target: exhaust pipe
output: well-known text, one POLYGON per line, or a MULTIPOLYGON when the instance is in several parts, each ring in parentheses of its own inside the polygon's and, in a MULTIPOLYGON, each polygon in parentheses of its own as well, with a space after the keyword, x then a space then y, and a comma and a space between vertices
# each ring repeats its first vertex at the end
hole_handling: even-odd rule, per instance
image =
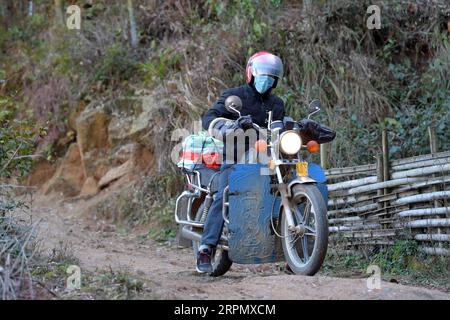
MULTIPOLYGON (((188 229, 189 226, 184 226, 181 230, 181 237, 185 238, 186 239, 194 241, 201 242, 201 234, 198 233, 194 231, 188 229)), ((225 249, 223 250, 228 250, 228 246, 227 245, 219 244, 216 246, 225 249)), ((223 236, 222 235, 220 240, 225 242, 226 243, 228 242, 227 237, 223 236)))
POLYGON ((181 232, 181 236, 184 238, 194 241, 201 242, 201 234, 198 233, 193 231, 186 228, 186 226, 182 228, 181 232))

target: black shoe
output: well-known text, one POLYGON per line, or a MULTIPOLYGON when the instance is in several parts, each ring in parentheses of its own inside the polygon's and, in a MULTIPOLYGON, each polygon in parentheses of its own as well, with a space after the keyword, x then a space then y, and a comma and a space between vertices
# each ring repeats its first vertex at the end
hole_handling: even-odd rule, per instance
POLYGON ((211 260, 212 250, 207 248, 204 249, 197 252, 197 266, 196 268, 197 272, 202 273, 212 273, 213 269, 212 267, 211 260))

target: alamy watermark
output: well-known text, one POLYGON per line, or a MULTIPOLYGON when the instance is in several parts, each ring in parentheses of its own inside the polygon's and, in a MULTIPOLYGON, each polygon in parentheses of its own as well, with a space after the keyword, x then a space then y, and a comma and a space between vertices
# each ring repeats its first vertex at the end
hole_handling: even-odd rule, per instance
POLYGON ((66 22, 66 25, 69 30, 80 30, 81 28, 81 10, 79 6, 77 5, 70 5, 67 9, 65 13, 69 15, 66 22))
MULTIPOLYGON (((66 25, 69 30, 81 30, 81 8, 77 5, 70 5, 67 9, 65 13, 69 15, 66 22, 66 25)), ((367 18, 366 25, 369 30, 377 29, 381 29, 381 8, 377 5, 369 5, 365 13, 372 14, 367 18)))
POLYGON ((377 29, 381 29, 381 11, 378 5, 370 5, 367 9, 366 13, 371 14, 367 19, 366 24, 366 25, 369 30, 377 29))
POLYGON ((367 278, 367 289, 372 290, 376 289, 377 290, 381 289, 381 268, 377 265, 369 265, 366 271, 366 273, 371 275, 367 278))
MULTIPOLYGON (((81 8, 77 5, 71 5, 66 9, 66 14, 69 15, 66 21, 66 25, 69 30, 81 30, 81 8)), ((369 30, 377 29, 381 29, 381 8, 377 5, 371 5, 367 7, 366 13, 371 15, 366 19, 366 25, 369 30)))
POLYGON ((66 273, 70 275, 67 279, 66 284, 66 288, 68 291, 77 290, 81 289, 81 269, 79 266, 75 265, 71 265, 67 268, 66 273))

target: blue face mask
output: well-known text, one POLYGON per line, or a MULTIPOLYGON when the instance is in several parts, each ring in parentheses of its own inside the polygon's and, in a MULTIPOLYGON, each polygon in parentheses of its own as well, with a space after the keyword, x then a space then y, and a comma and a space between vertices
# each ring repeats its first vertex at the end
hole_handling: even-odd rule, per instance
POLYGON ((269 90, 273 85, 275 80, 274 79, 273 77, 265 75, 260 75, 262 76, 256 76, 254 80, 254 84, 255 88, 259 93, 263 94, 269 90))

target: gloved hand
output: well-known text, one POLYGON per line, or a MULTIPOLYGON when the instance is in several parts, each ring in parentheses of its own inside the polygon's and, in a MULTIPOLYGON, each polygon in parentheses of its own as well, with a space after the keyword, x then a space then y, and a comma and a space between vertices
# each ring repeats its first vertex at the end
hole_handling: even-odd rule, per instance
POLYGON ((311 119, 304 119, 298 122, 300 128, 300 134, 304 143, 314 140, 320 144, 329 142, 333 140, 336 136, 336 132, 332 129, 325 125, 319 123, 311 119))
POLYGON ((253 122, 250 115, 246 116, 242 116, 236 120, 231 120, 223 118, 218 118, 212 121, 208 129, 209 134, 214 137, 218 139, 223 139, 227 135, 233 133, 237 129, 246 130, 253 127, 253 122))
POLYGON ((242 116, 236 120, 236 123, 237 127, 242 129, 245 130, 252 128, 253 128, 253 122, 250 115, 245 115, 247 116, 242 116))

